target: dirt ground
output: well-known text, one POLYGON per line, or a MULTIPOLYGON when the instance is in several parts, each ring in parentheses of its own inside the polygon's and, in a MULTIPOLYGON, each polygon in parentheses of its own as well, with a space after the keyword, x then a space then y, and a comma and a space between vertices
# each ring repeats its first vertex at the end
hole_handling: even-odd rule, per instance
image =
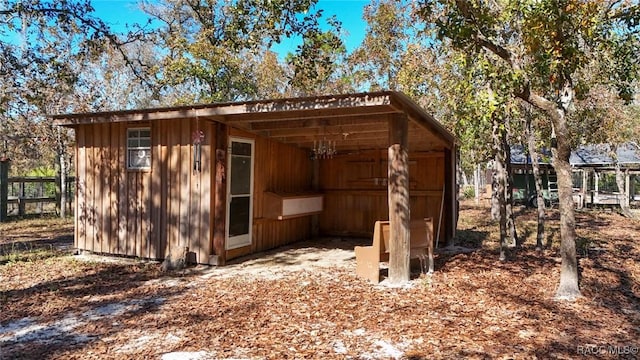
POLYGON ((535 212, 519 208, 518 230, 525 240, 522 248, 511 248, 506 262, 498 262, 497 225, 490 220, 488 208, 467 203, 462 205, 456 242, 470 252, 437 252, 435 274, 428 276, 415 273, 409 285, 396 289, 385 284, 373 285, 356 277, 353 245, 364 240, 329 238, 301 243, 218 268, 199 266, 168 273, 161 272, 159 263, 130 259, 71 255, 72 225, 67 221, 42 219, 0 224, 0 359, 281 359, 285 358, 386 359, 437 359, 468 358, 489 359, 576 358, 585 355, 601 358, 637 358, 640 341, 640 221, 626 219, 613 212, 586 211, 577 213, 580 283, 583 297, 574 302, 555 301, 553 297, 559 276, 557 211, 551 210, 544 251, 535 251, 535 212))

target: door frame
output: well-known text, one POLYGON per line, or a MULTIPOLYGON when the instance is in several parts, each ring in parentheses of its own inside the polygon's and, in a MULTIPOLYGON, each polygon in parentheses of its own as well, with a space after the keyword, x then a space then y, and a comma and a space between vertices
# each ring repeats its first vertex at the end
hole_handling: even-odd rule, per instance
POLYGON ((225 250, 230 250, 253 245, 253 241, 252 237, 253 233, 252 229, 253 225, 253 214, 254 184, 255 148, 255 139, 234 136, 230 136, 227 151, 227 177, 225 213, 225 250), (233 156, 232 151, 232 146, 233 142, 246 143, 251 144, 250 186, 249 199, 249 215, 248 234, 241 235, 234 237, 237 242, 232 244, 232 239, 229 235, 230 227, 230 220, 231 214, 230 207, 232 199, 231 186, 233 179, 231 175, 232 169, 232 160, 233 156))

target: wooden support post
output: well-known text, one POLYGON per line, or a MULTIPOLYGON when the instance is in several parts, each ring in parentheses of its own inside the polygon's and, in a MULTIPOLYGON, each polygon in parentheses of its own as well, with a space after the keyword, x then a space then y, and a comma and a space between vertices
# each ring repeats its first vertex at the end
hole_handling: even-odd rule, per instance
POLYGON ((72 214, 73 214, 73 210, 74 208, 73 206, 75 190, 75 177, 66 177, 66 183, 67 183, 66 187, 67 197, 66 195, 67 207, 67 213, 72 214))
POLYGON ((26 204, 24 200, 26 196, 25 182, 23 181, 19 183, 19 187, 18 206, 18 213, 19 217, 23 217, 26 213, 26 204))
POLYGON ((598 172, 594 170, 594 191, 592 197, 592 206, 593 206, 597 203, 599 203, 598 198, 599 200, 599 174, 598 172))
POLYGON ((587 170, 582 170, 582 177, 581 192, 582 196, 581 203, 582 201, 581 207, 585 207, 586 206, 586 202, 588 190, 588 175, 587 170))
MULTIPOLYGON (((44 182, 39 182, 37 188, 37 197, 41 197, 40 198, 44 197, 44 182)), ((40 215, 43 213, 43 202, 37 202, 36 204, 37 210, 40 215)))
POLYGON ((225 246, 226 236, 226 190, 227 192, 226 178, 228 135, 227 126, 218 122, 216 127, 215 156, 214 191, 213 232, 213 249, 214 255, 210 257, 210 264, 222 266, 226 261, 226 250, 225 246))
POLYGON ((5 222, 8 218, 8 182, 9 166, 10 162, 9 159, 4 159, 0 159, 0 222, 5 222))
POLYGON ((55 196, 56 212, 59 214, 66 211, 66 209, 65 205, 61 200, 66 197, 66 193, 62 194, 61 188, 62 190, 66 185, 66 183, 62 185, 62 179, 59 171, 57 171, 55 177, 55 182, 54 180, 55 188, 55 196))
POLYGON ((389 124, 388 173, 388 193, 390 232, 389 261, 389 283, 394 284, 401 284, 410 281, 410 208, 409 185, 408 154, 408 121, 404 114, 390 119, 389 124))

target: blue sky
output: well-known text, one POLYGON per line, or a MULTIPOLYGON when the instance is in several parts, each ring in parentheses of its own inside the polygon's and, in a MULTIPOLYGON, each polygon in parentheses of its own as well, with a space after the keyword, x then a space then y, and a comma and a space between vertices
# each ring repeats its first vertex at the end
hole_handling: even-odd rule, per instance
MULTIPOLYGON (((343 39, 349 52, 350 52, 360 44, 364 37, 366 24, 362 18, 362 13, 364 6, 368 4, 369 0, 318 0, 317 9, 323 9, 326 17, 334 15, 342 22, 343 29, 347 34, 343 39)), ((126 31, 125 24, 138 23, 145 23, 147 19, 146 15, 138 9, 137 1, 133 0, 92 0, 92 4, 96 11, 96 15, 112 26, 115 31, 126 31)), ((295 50, 300 41, 299 39, 285 39, 282 43, 273 47, 274 51, 278 52, 281 56, 285 56, 287 52, 295 50)))

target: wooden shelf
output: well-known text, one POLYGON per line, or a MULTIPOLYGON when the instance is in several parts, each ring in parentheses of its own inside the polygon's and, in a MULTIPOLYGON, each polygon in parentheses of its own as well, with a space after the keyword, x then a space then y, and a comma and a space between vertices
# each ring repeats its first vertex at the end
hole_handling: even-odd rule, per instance
POLYGON ((315 193, 284 193, 264 192, 264 218, 283 220, 322 213, 323 208, 323 195, 315 193))

